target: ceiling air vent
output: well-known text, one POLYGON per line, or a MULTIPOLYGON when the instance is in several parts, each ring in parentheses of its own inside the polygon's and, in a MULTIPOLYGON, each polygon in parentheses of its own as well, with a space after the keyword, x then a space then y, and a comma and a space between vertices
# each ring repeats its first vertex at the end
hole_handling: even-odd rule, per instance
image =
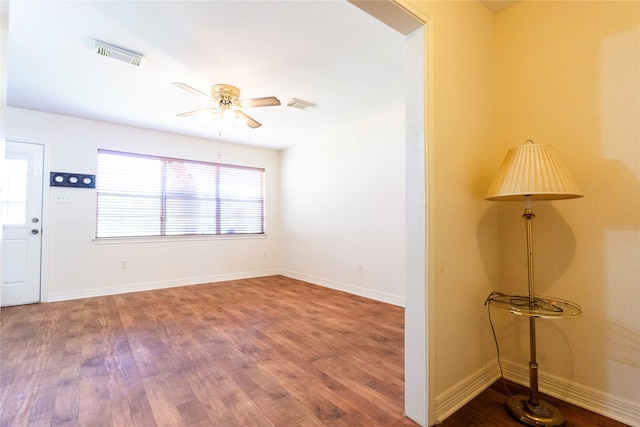
POLYGON ((302 110, 307 111, 311 110, 317 107, 317 104, 316 104, 306 101, 301 100, 294 98, 292 100, 287 103, 287 106, 298 109, 302 110))
POLYGON ((97 40, 94 40, 94 49, 97 54, 108 57, 131 64, 136 66, 140 66, 145 58, 141 55, 97 40))

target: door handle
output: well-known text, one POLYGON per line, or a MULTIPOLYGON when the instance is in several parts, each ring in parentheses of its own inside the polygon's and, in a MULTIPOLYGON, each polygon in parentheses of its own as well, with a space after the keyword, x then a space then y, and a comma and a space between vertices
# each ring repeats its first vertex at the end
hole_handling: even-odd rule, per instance
POLYGON ((33 229, 32 228, 31 233, 35 235, 39 233, 39 230, 37 229, 33 229))

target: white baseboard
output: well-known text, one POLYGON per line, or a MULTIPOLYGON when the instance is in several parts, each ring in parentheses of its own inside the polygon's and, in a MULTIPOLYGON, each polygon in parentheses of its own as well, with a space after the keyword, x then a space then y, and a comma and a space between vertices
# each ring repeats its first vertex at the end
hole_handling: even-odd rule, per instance
POLYGON ((494 362, 477 371, 435 398, 435 412, 437 423, 441 422, 454 413, 486 389, 499 378, 499 370, 494 362))
POLYGON ((399 296, 363 288, 348 284, 286 270, 282 271, 278 269, 263 270, 183 278, 158 281, 134 283, 68 291, 52 292, 48 294, 45 302, 51 302, 120 294, 191 285, 217 282, 275 275, 282 275, 314 284, 380 301, 398 306, 404 307, 405 302, 403 298, 399 296))
POLYGON ((184 286, 217 282, 267 276, 280 274, 279 270, 264 270, 223 274, 175 279, 149 282, 135 283, 70 291, 52 292, 48 294, 46 302, 51 302, 120 294, 184 286))
POLYGON ((369 289, 360 287, 346 283, 313 276, 288 270, 283 270, 279 273, 284 276, 304 281, 310 283, 341 291, 379 301, 402 307, 405 307, 405 301, 403 297, 369 289))
MULTIPOLYGON (((539 372, 538 377, 539 390, 544 393, 580 407, 634 427, 640 426, 640 403, 623 399, 559 377, 539 372)), ((505 378, 522 385, 529 386, 529 377, 528 366, 518 365, 508 361, 502 361, 505 378)))
MULTIPOLYGON (((624 399, 551 375, 539 372, 538 384, 540 392, 544 393, 593 412, 634 427, 640 427, 640 403, 624 399)), ((440 395, 436 397, 436 419, 441 422, 466 404, 488 387, 500 377, 498 367, 493 363, 479 370, 440 395)), ((529 387, 529 377, 528 366, 518 365, 508 361, 502 361, 502 366, 505 378, 516 383, 529 387)))

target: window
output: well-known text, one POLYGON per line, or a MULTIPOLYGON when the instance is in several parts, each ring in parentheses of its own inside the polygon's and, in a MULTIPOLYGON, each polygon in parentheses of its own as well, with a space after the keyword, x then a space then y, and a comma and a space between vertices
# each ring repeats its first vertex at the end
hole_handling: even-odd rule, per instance
POLYGON ((27 199, 29 171, 29 164, 28 160, 19 158, 6 158, 4 162, 3 180, 4 182, 4 198, 1 203, 2 215, 2 223, 5 225, 22 225, 27 223, 26 214, 27 216, 27 199))
POLYGON ((244 234, 264 234, 264 169, 142 155, 104 150, 99 150, 96 181, 97 199, 97 238, 118 237, 244 234))

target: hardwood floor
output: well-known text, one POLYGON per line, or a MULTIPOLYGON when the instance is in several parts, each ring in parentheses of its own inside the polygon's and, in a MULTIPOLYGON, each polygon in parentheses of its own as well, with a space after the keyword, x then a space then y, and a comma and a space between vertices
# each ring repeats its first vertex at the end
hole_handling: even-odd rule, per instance
POLYGON ((267 277, 53 303, 3 308, 0 314, 0 426, 255 426, 417 426, 404 416, 404 309, 279 276, 267 277))
MULTIPOLYGON (((0 426, 207 426, 226 427, 281 426, 380 427, 418 426, 404 416, 404 309, 280 276, 268 277, 62 302, 3 308, 0 313, 0 426)), ((522 427, 505 411, 506 392, 499 381, 439 425, 443 427, 522 427)), ((621 424, 547 396, 567 417, 567 427, 621 427, 621 424)), ((513 393, 522 393, 522 387, 509 383, 513 393)))

